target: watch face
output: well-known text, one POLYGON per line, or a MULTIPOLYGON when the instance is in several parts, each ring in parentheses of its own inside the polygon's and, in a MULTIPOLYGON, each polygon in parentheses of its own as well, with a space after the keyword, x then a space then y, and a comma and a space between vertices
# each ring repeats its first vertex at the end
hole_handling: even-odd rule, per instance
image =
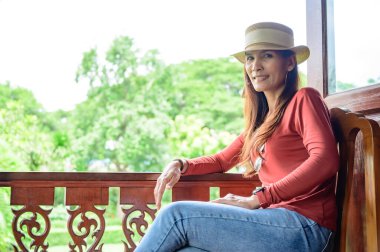
POLYGON ((257 193, 264 190, 264 187, 256 187, 256 188, 253 192, 254 195, 256 195, 256 193, 257 193))

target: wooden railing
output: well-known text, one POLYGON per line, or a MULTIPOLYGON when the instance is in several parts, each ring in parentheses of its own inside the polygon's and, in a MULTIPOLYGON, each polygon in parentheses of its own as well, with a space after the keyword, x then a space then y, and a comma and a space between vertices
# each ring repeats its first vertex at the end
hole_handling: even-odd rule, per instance
MULTIPOLYGON (((148 204, 154 204, 153 190, 159 174, 155 173, 87 173, 65 172, 0 172, 0 187, 11 187, 10 203, 14 217, 12 223, 12 228, 14 239, 14 251, 48 251, 49 247, 46 241, 51 229, 51 222, 49 215, 54 208, 55 188, 62 186, 65 190, 65 203, 68 215, 67 230, 71 237, 71 241, 67 241, 69 251, 102 251, 102 238, 107 229, 104 214, 109 203, 109 188, 119 188, 120 204, 123 217, 120 227, 123 231, 125 240, 123 240, 125 251, 133 251, 136 247, 136 242, 133 237, 145 235, 143 231, 150 225, 144 218, 148 215, 151 219, 155 219, 156 209, 148 204), (93 237, 95 241, 91 244, 86 243, 89 237, 93 237), (25 236, 32 240, 29 244, 25 244, 25 236), (80 221, 73 222, 79 217, 80 221), (41 227, 46 227, 41 231, 41 227)), ((243 178, 241 174, 211 174, 207 175, 182 177, 172 191, 172 201, 187 200, 195 200, 208 201, 210 197, 210 187, 219 187, 220 196, 230 193, 242 195, 250 195, 254 187, 261 185, 257 178, 247 180, 243 178)))

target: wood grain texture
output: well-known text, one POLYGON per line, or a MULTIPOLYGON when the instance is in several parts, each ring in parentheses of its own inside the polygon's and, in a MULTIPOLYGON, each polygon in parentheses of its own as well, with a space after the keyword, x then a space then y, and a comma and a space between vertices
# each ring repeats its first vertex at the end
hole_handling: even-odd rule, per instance
POLYGON ((369 119, 360 114, 346 112, 338 108, 331 109, 331 115, 334 132, 339 144, 340 162, 340 167, 338 175, 337 191, 338 219, 338 228, 337 237, 335 245, 335 251, 380 251, 380 235, 379 231, 380 225, 380 140, 380 128, 377 122, 369 119), (357 137, 360 131, 362 135, 362 143, 358 142, 357 137), (360 193, 364 189, 364 200, 360 193), (363 159, 358 159, 356 155, 361 155, 363 159), (357 143, 363 146, 358 148, 357 143), (364 161, 361 167, 360 160, 364 161))
MULTIPOLYGON (((112 173, 56 172, 0 172, 0 187, 11 187, 11 205, 23 205, 21 209, 13 210, 15 217, 13 223, 13 231, 16 243, 14 250, 29 251, 28 245, 22 243, 23 236, 29 236, 35 243, 35 248, 40 248, 42 252, 48 249, 45 239, 49 233, 50 227, 49 210, 42 209, 39 205, 54 205, 54 188, 63 187, 66 191, 65 205, 71 207, 67 209, 68 215, 67 229, 71 237, 68 247, 68 251, 82 250, 93 251, 102 251, 101 239, 106 229, 106 224, 104 220, 104 213, 109 202, 109 187, 120 188, 120 206, 124 216, 121 225, 126 240, 122 241, 125 245, 125 251, 134 251, 138 242, 135 238, 143 236, 150 223, 154 218, 157 210, 149 204, 154 204, 153 190, 160 173, 112 173), (33 233, 33 226, 37 224, 34 215, 41 215, 46 225, 46 231, 41 235, 33 233), (33 218, 24 220, 23 215, 33 213, 33 218), (94 237, 93 243, 88 244, 88 237, 94 237), (22 228, 32 231, 27 233, 22 232, 22 228), (101 208, 95 207, 99 205, 103 206, 101 208)), ((243 195, 251 192, 259 181, 257 177, 246 179, 240 174, 208 174, 210 175, 190 176, 182 177, 172 190, 173 201, 184 200, 195 200, 208 201, 210 187, 219 187, 222 194, 231 193, 243 195)))
POLYGON ((325 100, 329 108, 338 107, 344 108, 353 111, 362 113, 366 115, 376 114, 380 113, 380 84, 359 88, 326 96, 325 100))
POLYGON ((11 190, 11 197, 10 201, 11 205, 31 205, 35 206, 40 205, 48 205, 50 206, 54 204, 54 187, 51 186, 47 188, 31 187, 12 187, 11 190))

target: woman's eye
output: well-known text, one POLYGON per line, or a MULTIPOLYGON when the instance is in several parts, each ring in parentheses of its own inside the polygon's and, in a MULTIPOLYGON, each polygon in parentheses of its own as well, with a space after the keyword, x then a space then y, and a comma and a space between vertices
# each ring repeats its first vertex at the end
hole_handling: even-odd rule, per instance
POLYGON ((272 58, 273 56, 273 55, 269 53, 265 53, 267 54, 264 54, 264 58, 272 58))
POLYGON ((246 56, 246 61, 253 61, 254 59, 254 57, 252 56, 246 56))

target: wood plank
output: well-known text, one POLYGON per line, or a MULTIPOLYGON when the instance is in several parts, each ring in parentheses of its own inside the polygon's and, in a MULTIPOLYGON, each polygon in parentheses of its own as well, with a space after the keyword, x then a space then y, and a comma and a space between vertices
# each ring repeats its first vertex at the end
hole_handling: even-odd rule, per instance
POLYGON ((30 205, 34 206, 41 205, 50 205, 48 206, 54 205, 54 188, 34 188, 36 187, 31 188, 25 187, 21 188, 17 187, 12 187, 11 190, 11 197, 10 204, 13 205, 24 205, 28 206, 30 205))
POLYGON ((154 188, 152 187, 139 187, 135 188, 120 188, 120 203, 123 204, 131 204, 135 205, 146 204, 153 204, 155 203, 154 196, 154 188))
POLYGON ((356 88, 352 90, 347 91, 329 95, 324 99, 329 107, 329 108, 338 107, 349 109, 350 111, 362 113, 366 115, 375 114, 380 112, 380 84, 376 84, 378 85, 374 85, 360 88, 356 88))
POLYGON ((255 187, 249 186, 243 186, 241 187, 220 187, 220 197, 223 197, 229 193, 230 193, 241 196, 250 196, 252 195, 252 191, 256 188, 255 187))
POLYGON ((174 186, 172 190, 172 201, 189 200, 205 201, 209 201, 210 197, 210 191, 209 187, 178 187, 174 186))
POLYGON ((109 197, 109 192, 108 188, 72 188, 68 187, 67 189, 66 187, 66 198, 65 205, 69 206, 70 205, 108 205, 109 197))

